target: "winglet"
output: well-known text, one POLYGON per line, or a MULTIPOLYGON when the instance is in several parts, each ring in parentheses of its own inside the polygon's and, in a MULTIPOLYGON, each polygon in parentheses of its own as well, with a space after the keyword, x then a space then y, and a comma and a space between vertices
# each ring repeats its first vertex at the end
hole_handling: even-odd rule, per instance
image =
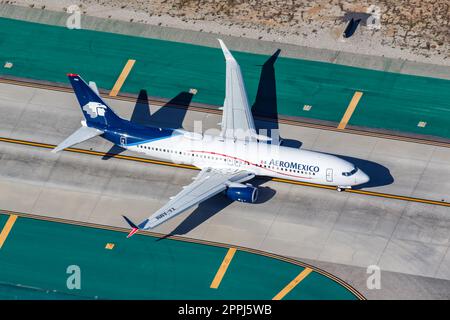
POLYGON ((139 229, 139 227, 135 225, 132 221, 125 216, 123 214, 123 217, 130 226, 132 229, 128 235, 127 234, 127 238, 129 238, 135 234, 139 229))
POLYGON ((139 229, 137 228, 132 228, 132 229, 128 235, 127 234, 127 238, 129 238, 135 234, 139 229))
POLYGON ((217 39, 219 42, 221 47, 226 60, 228 60, 235 61, 235 60, 231 53, 228 49, 224 43, 221 39, 217 39))

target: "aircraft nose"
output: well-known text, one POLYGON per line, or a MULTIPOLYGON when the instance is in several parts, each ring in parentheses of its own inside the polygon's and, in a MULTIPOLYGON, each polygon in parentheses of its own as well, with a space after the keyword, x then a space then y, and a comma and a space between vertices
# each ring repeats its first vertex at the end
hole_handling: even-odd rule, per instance
POLYGON ((358 185, 363 184, 369 182, 370 179, 368 175, 362 171, 360 169, 355 176, 355 183, 358 185))

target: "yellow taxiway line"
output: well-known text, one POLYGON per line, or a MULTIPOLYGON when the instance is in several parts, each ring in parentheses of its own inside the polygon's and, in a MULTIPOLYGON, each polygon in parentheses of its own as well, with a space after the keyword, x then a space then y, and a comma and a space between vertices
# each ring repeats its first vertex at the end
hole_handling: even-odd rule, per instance
POLYGON ((11 214, 8 219, 0 234, 0 249, 1 249, 12 228, 18 216, 13 214, 11 214))
POLYGON ((312 269, 307 267, 295 278, 284 288, 271 300, 280 300, 282 299, 302 281, 313 271, 312 269))
POLYGON ((229 249, 226 255, 223 260, 221 265, 218 270, 210 286, 210 288, 217 289, 222 281, 223 277, 227 270, 229 265, 235 254, 236 250, 236 248, 229 248, 229 249))
MULTIPOLYGON (((173 163, 165 161, 155 160, 133 156, 121 155, 120 154, 116 155, 104 152, 94 151, 76 148, 67 148, 63 150, 70 152, 99 156, 110 156, 117 159, 162 165, 173 167, 186 168, 188 169, 199 170, 199 169, 191 165, 173 163)), ((385 198, 394 199, 413 202, 450 207, 450 203, 442 201, 432 200, 413 197, 397 195, 371 191, 353 189, 349 189, 344 192, 360 194, 385 198)), ((8 138, 0 137, 0 142, 6 142, 14 144, 25 145, 51 149, 55 148, 55 145, 8 138)), ((337 189, 335 187, 331 186, 312 183, 296 181, 278 178, 271 178, 272 181, 298 185, 333 190, 337 189)))
POLYGON ((359 101, 363 94, 362 92, 356 91, 353 96, 342 119, 337 128, 341 130, 345 129, 359 101))
POLYGON ((119 92, 122 86, 130 72, 136 61, 132 59, 129 59, 125 65, 115 84, 110 92, 109 96, 116 97, 119 92))

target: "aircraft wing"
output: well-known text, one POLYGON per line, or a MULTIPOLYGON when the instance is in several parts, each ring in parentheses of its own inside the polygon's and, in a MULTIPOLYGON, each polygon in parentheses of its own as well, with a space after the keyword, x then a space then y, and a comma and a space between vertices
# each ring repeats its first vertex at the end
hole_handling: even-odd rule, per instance
POLYGON ((241 140, 256 141, 257 139, 267 141, 271 139, 264 136, 259 136, 256 132, 254 121, 249 105, 244 82, 239 64, 237 62, 223 42, 222 40, 218 39, 226 61, 226 89, 221 126, 221 136, 223 137, 241 140))
POLYGON ((129 224, 133 228, 128 237, 129 237, 139 230, 151 229, 157 226, 201 202, 206 200, 219 193, 225 190, 229 184, 244 182, 252 179, 255 175, 249 172, 241 170, 226 170, 206 168, 201 171, 190 185, 183 187, 182 191, 176 195, 166 204, 152 215, 137 226, 132 223, 128 218, 124 217, 129 224))

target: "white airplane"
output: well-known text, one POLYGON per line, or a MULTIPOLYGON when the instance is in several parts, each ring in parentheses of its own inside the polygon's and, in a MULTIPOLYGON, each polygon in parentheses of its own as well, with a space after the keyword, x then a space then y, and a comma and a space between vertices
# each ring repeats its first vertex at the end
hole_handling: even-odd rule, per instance
POLYGON ((126 149, 148 155, 152 157, 179 163, 189 164, 201 169, 192 183, 186 186, 176 195, 170 198, 164 206, 137 225, 124 216, 125 219, 132 228, 129 238, 139 230, 146 230, 154 228, 173 217, 217 194, 223 192, 232 200, 254 203, 258 196, 258 189, 247 182, 257 176, 274 177, 319 184, 336 186, 338 191, 368 182, 369 178, 364 172, 351 163, 335 156, 323 153, 291 148, 269 143, 270 138, 257 134, 249 105, 243 79, 239 65, 223 42, 219 40, 226 62, 226 90, 220 134, 216 135, 189 132, 181 129, 162 128, 139 125, 118 117, 114 112, 100 97, 95 83, 87 83, 77 74, 68 75, 86 120, 81 122, 83 126, 51 151, 56 152, 94 137, 100 136, 126 149))

